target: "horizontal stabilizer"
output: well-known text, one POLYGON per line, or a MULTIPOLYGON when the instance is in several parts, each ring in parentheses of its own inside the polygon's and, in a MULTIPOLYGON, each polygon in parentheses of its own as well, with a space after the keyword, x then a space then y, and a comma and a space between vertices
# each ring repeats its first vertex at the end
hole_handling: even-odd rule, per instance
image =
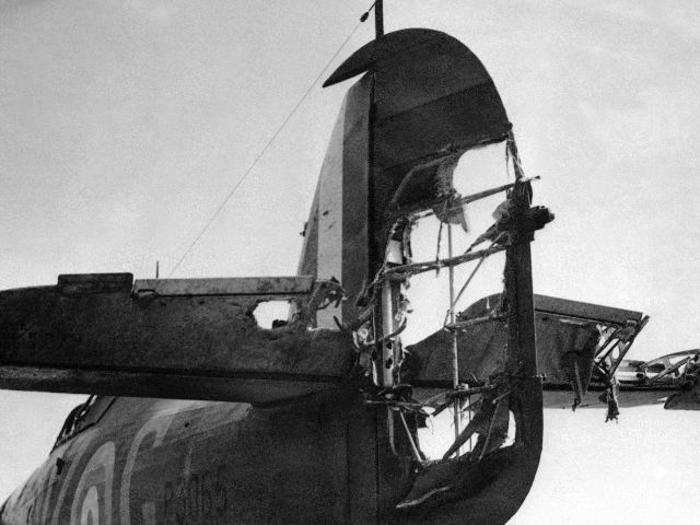
POLYGON ((132 281, 131 274, 88 274, 60 277, 57 286, 7 290, 0 293, 0 388, 150 397, 190 398, 269 403, 339 388, 346 382, 352 368, 355 354, 350 337, 338 331, 310 329, 311 320, 327 283, 317 283, 306 277, 132 281), (252 312, 259 303, 271 300, 291 301, 299 318, 280 328, 264 329, 258 326, 252 312))
MULTIPOLYGON (((591 378, 593 361, 600 342, 599 324, 624 326, 633 325, 641 329, 646 316, 638 312, 539 295, 534 295, 538 374, 544 377, 545 384, 569 386, 576 381, 574 374, 578 375, 581 382, 581 389, 585 391, 591 378)), ((486 381, 490 375, 500 369, 507 344, 507 333, 505 320, 499 316, 500 295, 496 294, 482 299, 474 303, 461 313, 455 327, 458 335, 459 367, 463 374, 462 381, 486 381)), ((444 330, 440 330, 426 339, 408 348, 419 374, 417 381, 432 379, 439 376, 445 382, 451 378, 451 335, 444 330)))

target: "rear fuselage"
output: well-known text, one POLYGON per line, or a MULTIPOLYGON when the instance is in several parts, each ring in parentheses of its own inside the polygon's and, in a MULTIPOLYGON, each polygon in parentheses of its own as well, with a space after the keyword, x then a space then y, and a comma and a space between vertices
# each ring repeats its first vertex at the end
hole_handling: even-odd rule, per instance
POLYGON ((247 404, 128 398, 117 398, 95 424, 74 433, 52 451, 47 460, 8 500, 2 514, 2 523, 203 523, 266 522, 292 519, 299 522, 343 521, 346 461, 344 429, 332 424, 330 413, 320 405, 310 411, 307 404, 271 409, 259 409, 247 404))

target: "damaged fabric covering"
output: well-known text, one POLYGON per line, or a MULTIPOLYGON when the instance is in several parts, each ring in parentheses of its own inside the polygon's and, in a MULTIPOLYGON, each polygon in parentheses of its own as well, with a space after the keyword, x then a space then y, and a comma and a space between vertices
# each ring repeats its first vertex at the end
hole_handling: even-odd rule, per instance
MULTIPOLYGON (((369 273, 366 277, 370 281, 382 262, 375 254, 383 254, 396 206, 422 204, 426 208, 440 198, 441 185, 435 181, 440 162, 431 169, 422 168, 434 160, 449 158, 449 162, 456 162, 461 154, 474 147, 505 140, 512 127, 491 77, 476 56, 463 44, 449 35, 437 31, 413 28, 393 32, 367 44, 352 55, 329 77, 324 86, 328 86, 368 71, 360 83, 370 82, 372 93, 372 113, 370 137, 371 167, 368 196, 370 248, 369 273), (411 177, 412 192, 401 192, 406 202, 396 199, 399 187, 410 172, 417 168, 411 177)), ((352 136, 345 135, 346 144, 353 144, 352 136)), ((355 129, 352 133, 362 133, 362 129, 355 129)), ((463 219, 455 217, 455 221, 461 223, 463 219)))
MULTIPOLYGON (((356 86, 369 85, 371 92, 367 186, 367 256, 362 289, 368 292, 357 294, 356 283, 341 281, 350 298, 372 313, 372 348, 377 366, 375 378, 381 377, 381 386, 393 386, 391 369, 400 359, 390 355, 397 346, 385 342, 402 329, 386 321, 393 318, 392 309, 400 310, 400 283, 384 281, 386 267, 408 262, 409 245, 402 254, 392 248, 403 241, 401 223, 409 220, 410 213, 431 209, 441 221, 468 228, 452 182, 452 171, 462 154, 470 149, 512 138, 511 126, 494 84, 483 65, 466 46, 444 33, 423 29, 409 29, 387 34, 357 51, 337 69, 326 82, 327 86, 367 72, 356 86), (381 302, 378 298, 390 295, 394 300, 381 302)), ((520 298, 531 297, 529 246, 510 246, 506 259, 511 261, 507 278, 513 307, 509 312, 510 320, 523 328, 515 335, 507 330, 499 336, 504 343, 510 338, 510 355, 503 355, 506 370, 525 375, 513 384, 508 403, 516 419, 518 444, 507 451, 497 451, 472 466, 460 464, 455 472, 457 480, 435 500, 418 505, 406 505, 403 512, 387 522, 425 523, 424 511, 431 506, 429 521, 444 523, 498 523, 507 521, 521 504, 534 478, 541 448, 541 384, 534 376, 534 341, 528 304, 520 298)), ((375 478, 381 480, 382 507, 392 508, 407 495, 406 473, 420 486, 422 479, 413 477, 415 466, 411 457, 397 457, 385 462, 375 478)), ((415 370, 413 378, 401 364, 401 381, 412 385, 414 377, 452 390, 452 362, 426 359, 417 366, 425 365, 427 370, 415 370)), ((530 207, 529 192, 522 185, 513 191, 519 217, 530 207)), ((363 129, 346 129, 345 149, 356 143, 352 138, 363 129)), ((363 255, 343 260, 344 265, 362 264, 363 255)), ((378 436, 392 432, 388 419, 378 436)), ((342 322, 354 327, 356 319, 342 318, 342 322)), ((364 221, 364 216, 356 214, 348 222, 364 221)), ((437 481, 431 479, 426 490, 431 491, 437 481)), ((356 184, 365 184, 361 172, 356 184)), ((347 121, 358 120, 346 114, 347 121)))
MULTIPOLYGON (((353 324, 358 314, 355 301, 379 269, 396 208, 408 206, 428 208, 441 202, 436 211, 441 212, 450 196, 445 194, 445 183, 449 177, 439 175, 459 160, 459 156, 470 148, 504 140, 512 128, 493 82, 478 58, 457 39, 437 31, 415 28, 393 32, 367 44, 345 61, 323 85, 329 86, 360 74, 367 73, 348 90, 325 155, 314 199, 305 229, 304 246, 298 268, 299 273, 322 279, 334 277, 340 281, 350 300, 343 302, 339 312, 330 312, 345 324, 353 324), (397 192, 409 173, 407 191, 397 192)), ((458 213, 449 214, 448 221, 466 226, 461 208, 458 213)), ((325 328, 334 327, 331 315, 326 318, 325 328)))
POLYGON ((441 222, 460 225, 464 231, 468 232, 468 227, 464 207, 454 202, 459 196, 454 187, 454 172, 459 160, 459 155, 452 155, 419 166, 413 169, 406 175, 396 191, 389 208, 397 215, 402 215, 417 211, 423 210, 427 207, 431 207, 436 216, 441 222))
MULTIPOLYGON (((599 333, 594 323, 572 322, 557 318, 548 313, 535 310, 535 322, 537 341, 537 369, 539 374, 544 374, 548 383, 569 384, 577 390, 579 382, 582 392, 586 391, 590 382, 594 356, 599 338, 599 333)), ((459 359, 460 380, 472 385, 486 382, 495 373, 503 369, 508 338, 507 324, 502 320, 495 318, 459 329, 457 335, 459 359)), ((440 330, 427 338, 407 348, 408 356, 406 369, 411 371, 409 376, 416 386, 437 386, 441 383, 446 384, 451 380, 451 354, 452 334, 446 330, 440 330)), ((492 296, 475 303, 459 315, 459 321, 482 317, 493 311, 490 305, 495 306, 498 296, 492 296)))

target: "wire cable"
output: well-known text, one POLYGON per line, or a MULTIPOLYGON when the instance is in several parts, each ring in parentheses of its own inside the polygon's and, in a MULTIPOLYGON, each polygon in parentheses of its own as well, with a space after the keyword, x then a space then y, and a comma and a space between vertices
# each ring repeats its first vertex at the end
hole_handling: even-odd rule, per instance
POLYGON ((186 249, 171 270, 168 277, 172 276, 219 215, 241 185, 270 147, 275 140, 322 77, 328 68, 355 33, 363 21, 358 21, 352 30, 318 74, 308 88, 298 100, 286 117, 270 138, 259 152, 250 165, 234 185, 194 239, 186 249))

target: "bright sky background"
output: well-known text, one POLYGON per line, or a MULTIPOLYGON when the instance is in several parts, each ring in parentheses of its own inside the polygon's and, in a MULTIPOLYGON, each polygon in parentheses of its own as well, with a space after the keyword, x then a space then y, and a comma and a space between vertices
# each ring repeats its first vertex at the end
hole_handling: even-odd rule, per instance
MULTIPOLYGON (((0 288, 55 283, 58 273, 131 271, 138 277, 151 277, 158 259, 165 276, 226 194, 352 28, 370 1, 262 2, 202 1, 0 1, 0 178, 3 190, 0 211, 0 288)), ((692 1, 483 2, 386 0, 386 31, 419 25, 445 31, 463 41, 481 58, 495 81, 514 126, 527 174, 543 176, 535 188, 538 202, 548 205, 558 217, 533 245, 536 292, 645 311, 652 317, 631 354, 639 359, 700 346, 698 256, 700 183, 697 178, 698 54, 700 4, 692 1)), ((547 412, 547 445, 538 482, 517 523, 582 522, 595 510, 620 523, 660 509, 652 494, 682 502, 672 487, 686 487, 688 497, 699 492, 698 475, 687 467, 700 435, 698 414, 671 415, 656 409, 634 409, 608 433, 598 433, 603 418, 547 412), (570 467, 589 474, 563 482, 560 468, 571 447, 583 451, 590 438, 599 448, 608 435, 620 447, 613 477, 606 462, 570 467), (611 495, 602 497, 597 510, 589 500, 572 498, 572 490, 593 482, 611 484, 630 508, 615 507, 611 495), (562 513, 561 499, 579 507, 572 515, 562 513), (660 448, 666 465, 655 468, 660 448), (656 478, 642 477, 651 469, 656 478)), ((322 90, 317 86, 273 146, 175 275, 184 277, 293 274, 322 157, 345 86, 322 90)), ((6 495, 42 461, 74 398, 56 395, 1 392, 0 407, 0 499, 6 495)), ((372 37, 372 21, 361 26, 333 65, 372 37)), ((677 509, 655 516, 669 523, 685 515, 677 509)))

